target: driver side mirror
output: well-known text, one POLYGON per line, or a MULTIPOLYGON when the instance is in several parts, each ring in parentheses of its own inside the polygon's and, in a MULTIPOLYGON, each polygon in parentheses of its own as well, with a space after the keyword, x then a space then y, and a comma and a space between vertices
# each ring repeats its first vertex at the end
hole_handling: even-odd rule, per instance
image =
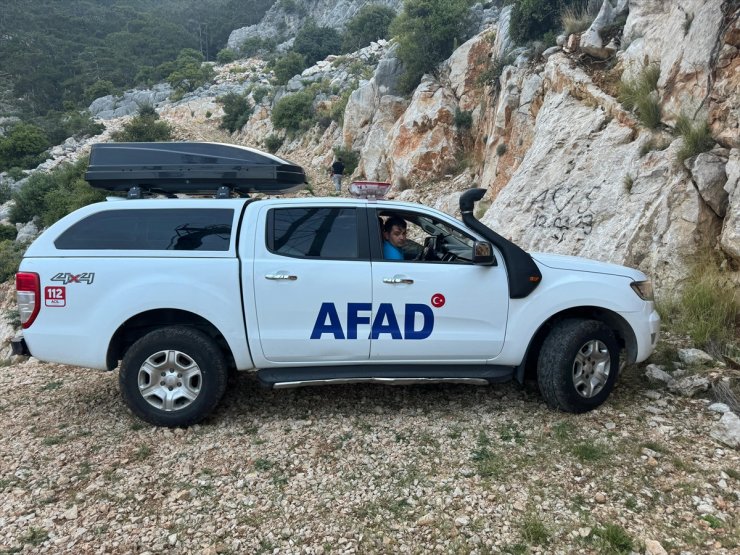
POLYGON ((473 247, 473 253, 472 262, 476 265, 481 265, 496 266, 497 262, 493 252, 493 248, 491 243, 486 241, 475 241, 473 247))

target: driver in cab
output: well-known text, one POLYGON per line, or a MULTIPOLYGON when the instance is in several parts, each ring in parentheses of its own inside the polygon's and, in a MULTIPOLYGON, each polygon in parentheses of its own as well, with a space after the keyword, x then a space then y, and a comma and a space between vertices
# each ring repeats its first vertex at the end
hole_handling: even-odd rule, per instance
POLYGON ((383 226, 383 255, 385 260, 404 260, 403 248, 407 239, 407 224, 404 219, 396 215, 392 215, 387 218, 383 226))

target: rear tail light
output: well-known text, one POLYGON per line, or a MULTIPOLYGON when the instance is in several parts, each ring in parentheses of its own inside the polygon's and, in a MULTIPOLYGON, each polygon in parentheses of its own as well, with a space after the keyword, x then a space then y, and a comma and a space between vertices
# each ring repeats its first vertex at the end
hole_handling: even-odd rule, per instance
POLYGON ((17 303, 23 329, 29 328, 37 317, 40 309, 40 282, 38 273, 22 272, 18 272, 16 276, 17 303))

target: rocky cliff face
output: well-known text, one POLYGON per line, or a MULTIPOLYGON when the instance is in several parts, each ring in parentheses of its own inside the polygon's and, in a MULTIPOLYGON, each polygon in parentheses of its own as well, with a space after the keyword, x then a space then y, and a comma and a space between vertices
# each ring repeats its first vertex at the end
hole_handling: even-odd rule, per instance
POLYGON ((387 6, 397 11, 401 9, 404 0, 296 0, 289 3, 277 2, 273 5, 259 24, 237 29, 230 34, 228 41, 228 48, 237 49, 249 38, 275 39, 287 41, 288 37, 294 37, 306 22, 309 16, 319 27, 329 27, 341 29, 352 19, 363 6, 370 4, 378 4, 387 6))
POLYGON ((394 115, 402 101, 381 92, 370 81, 353 94, 347 111, 367 114, 358 122, 350 119, 343 132, 344 142, 363 152, 361 171, 367 179, 390 179, 406 198, 422 198, 427 183, 459 172, 461 159, 473 178, 464 182, 488 188, 491 205, 482 220, 529 250, 546 250, 635 266, 656 277, 658 289, 669 290, 682 281, 696 255, 708 249, 720 249, 732 269, 740 267, 738 217, 738 112, 740 102, 738 5, 718 0, 689 0, 675 3, 656 0, 634 0, 609 4, 613 17, 628 12, 620 50, 605 53, 612 58, 603 64, 577 47, 579 37, 564 37, 561 42, 572 47, 550 49, 541 57, 527 52, 503 70, 497 82, 485 84, 487 60, 503 59, 509 49, 506 9, 498 23, 461 46, 445 64, 438 78, 425 77, 401 115, 394 115), (623 108, 615 97, 619 75, 636 75, 648 63, 661 67, 657 94, 663 121, 656 131, 644 128, 633 113, 623 108), (716 147, 710 152, 678 164, 676 155, 683 143, 670 132, 680 114, 709 120, 716 147), (469 110, 473 121, 470 131, 455 125, 455 110, 469 110))

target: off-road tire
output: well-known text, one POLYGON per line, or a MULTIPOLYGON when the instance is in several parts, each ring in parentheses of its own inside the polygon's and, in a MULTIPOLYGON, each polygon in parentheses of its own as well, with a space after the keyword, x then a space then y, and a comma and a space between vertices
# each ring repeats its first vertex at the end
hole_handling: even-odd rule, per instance
POLYGON ((556 323, 543 343, 538 360, 537 378, 541 394, 549 406, 566 412, 577 413, 587 412, 599 406, 607 399, 613 388, 619 372, 619 357, 620 349, 612 330, 601 322, 595 320, 575 319, 568 319, 556 323), (609 374, 601 389, 589 398, 579 393, 576 387, 574 376, 574 365, 581 349, 595 340, 608 349, 609 374))
POLYGON ((127 351, 122 361, 119 376, 119 384, 124 401, 134 414, 145 421, 158 426, 170 427, 189 426, 200 422, 213 411, 225 393, 227 382, 228 370, 223 353, 214 340, 204 333, 194 328, 179 326, 171 326, 157 329, 140 338, 127 351), (165 410, 152 405, 142 394, 141 379, 147 375, 143 373, 144 364, 163 351, 179 353, 194 363, 199 371, 195 380, 197 388, 197 396, 184 407, 165 410))

